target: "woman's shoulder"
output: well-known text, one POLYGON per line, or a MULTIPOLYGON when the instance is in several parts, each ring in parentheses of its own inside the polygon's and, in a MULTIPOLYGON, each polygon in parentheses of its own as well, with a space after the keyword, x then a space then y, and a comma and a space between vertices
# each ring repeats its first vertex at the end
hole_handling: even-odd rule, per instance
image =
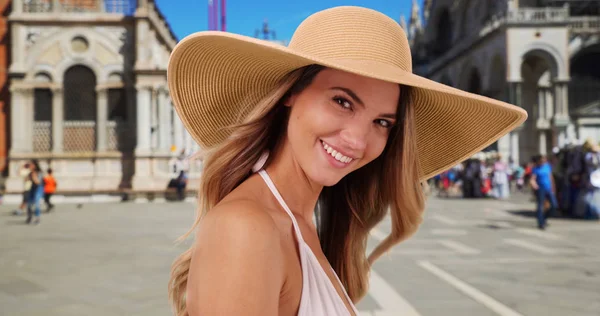
POLYGON ((206 314, 214 314, 218 311, 228 310, 228 315, 238 315, 242 314, 255 315, 263 314, 266 308, 270 314, 276 315, 279 299, 279 295, 285 276, 282 254, 279 233, 273 219, 262 209, 260 204, 249 200, 239 200, 235 199, 219 204, 206 213, 200 224, 190 266, 187 293, 188 309, 194 311, 189 315, 206 314))
POLYGON ((236 243, 236 246, 247 247, 250 249, 260 248, 264 246, 272 247, 278 245, 280 241, 280 232, 274 220, 259 202, 248 199, 231 199, 218 204, 205 214, 198 231, 199 239, 206 238, 224 238, 228 241, 236 243))

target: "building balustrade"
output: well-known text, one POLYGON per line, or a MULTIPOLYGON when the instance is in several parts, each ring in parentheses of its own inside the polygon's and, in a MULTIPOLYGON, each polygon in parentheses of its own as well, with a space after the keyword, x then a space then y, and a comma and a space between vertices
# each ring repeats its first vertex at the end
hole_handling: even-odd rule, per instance
POLYGON ((515 8, 504 11, 495 12, 479 29, 472 30, 472 32, 455 43, 442 55, 438 56, 426 66, 419 66, 415 69, 420 73, 434 73, 468 49, 491 33, 506 26, 517 25, 521 26, 536 25, 540 26, 561 24, 568 28, 573 35, 582 34, 596 33, 600 32, 600 17, 596 16, 570 16, 568 6, 557 8, 546 7, 544 8, 515 8))
POLYGON ((27 13, 109 13, 131 15, 135 12, 136 4, 136 0, 21 0, 22 6, 22 12, 27 13))

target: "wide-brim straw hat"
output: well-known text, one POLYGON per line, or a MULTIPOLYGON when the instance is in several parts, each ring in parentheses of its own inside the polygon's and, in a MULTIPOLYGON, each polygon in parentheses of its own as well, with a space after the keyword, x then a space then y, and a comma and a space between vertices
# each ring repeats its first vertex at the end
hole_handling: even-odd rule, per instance
POLYGON ((227 127, 241 122, 254 105, 271 91, 285 75, 294 70, 308 65, 315 64, 364 76, 413 87, 413 100, 421 179, 427 179, 455 165, 496 141, 526 120, 527 114, 523 109, 500 101, 462 91, 413 74, 411 53, 406 34, 398 23, 384 14, 367 8, 344 6, 324 10, 311 15, 300 24, 287 47, 263 40, 220 31, 203 31, 188 36, 177 44, 171 55, 168 67, 168 84, 174 106, 186 129, 202 149, 209 149, 223 142, 232 132, 227 127))

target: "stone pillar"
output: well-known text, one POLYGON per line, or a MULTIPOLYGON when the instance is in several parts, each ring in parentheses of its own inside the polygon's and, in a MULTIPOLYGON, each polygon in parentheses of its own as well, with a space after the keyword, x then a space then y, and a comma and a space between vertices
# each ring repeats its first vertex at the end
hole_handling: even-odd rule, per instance
POLYGON ((512 157, 511 152, 511 146, 510 144, 511 140, 510 136, 512 135, 508 134, 499 139, 497 143, 498 143, 498 151, 501 155, 502 159, 504 162, 508 162, 508 157, 512 157))
POLYGON ((136 103, 136 95, 137 91, 136 91, 135 87, 127 85, 126 88, 127 116, 126 127, 127 133, 130 137, 126 146, 128 150, 134 150, 137 142, 137 129, 136 120, 137 116, 136 103))
POLYGON ((194 141, 193 139, 187 130, 185 132, 185 143, 186 153, 194 153, 194 141))
POLYGON ((539 132, 539 145, 538 143, 539 152, 540 154, 545 155, 548 153, 547 146, 547 142, 546 131, 544 130, 540 131, 539 132))
POLYGON ((172 131, 171 120, 171 108, 170 103, 168 97, 168 91, 165 89, 160 89, 158 94, 159 120, 158 133, 159 131, 159 147, 160 151, 165 153, 169 153, 171 144, 171 138, 170 136, 172 131))
POLYGON ((139 86, 137 89, 136 123, 137 129, 137 142, 135 151, 137 155, 148 155, 151 151, 150 145, 151 135, 151 103, 152 99, 151 96, 152 88, 148 86, 139 86))
POLYGON ((546 104, 545 101, 546 101, 545 94, 545 90, 543 87, 539 87, 538 90, 538 104, 537 108, 538 114, 537 112, 538 119, 543 119, 547 118, 546 104))
POLYGON ((33 125, 34 115, 33 110, 34 94, 32 88, 16 87, 14 85, 10 87, 11 97, 11 148, 10 153, 29 153, 33 151, 33 125))
MULTIPOLYGON (((148 45, 149 40, 150 36, 150 27, 149 22, 145 19, 136 19, 136 62, 135 69, 141 69, 148 68, 151 57, 151 51, 148 45)), ((138 12, 146 12, 146 7, 144 6, 138 0, 138 12)))
POLYGON ((173 111, 174 123, 174 143, 176 147, 178 152, 185 147, 184 132, 185 134, 185 132, 182 121, 181 121, 174 108, 171 105, 171 111, 173 111))
MULTIPOLYGON (((508 82, 508 90, 509 103, 513 104, 517 106, 522 107, 522 82, 518 81, 508 82)), ((510 156, 515 163, 519 163, 520 159, 519 136, 522 127, 519 127, 511 132, 509 135, 510 141, 510 156)))
POLYGON ((11 37, 11 42, 8 49, 11 49, 11 58, 12 60, 10 68, 10 73, 15 74, 20 74, 24 75, 27 70, 25 63, 26 54, 22 53, 27 50, 25 50, 25 44, 24 42, 27 36, 25 32, 25 26, 17 22, 13 22, 10 27, 11 37))
MULTIPOLYGON (((135 173, 131 183, 134 190, 144 190, 155 189, 157 184, 155 184, 153 174, 154 169, 153 166, 151 141, 152 133, 152 95, 153 89, 151 85, 137 84, 136 113, 137 142, 135 150, 135 173)), ((164 183, 160 183, 160 188, 164 187, 164 183)))
POLYGON ((562 123, 568 123, 569 114, 568 105, 568 82, 564 81, 555 81, 554 84, 554 92, 555 110, 554 108, 555 115, 555 119, 560 120, 567 121, 562 123))
POLYGON ((552 125, 553 134, 552 141, 552 146, 563 147, 566 143, 566 129, 570 122, 568 110, 568 81, 558 81, 557 79, 554 83, 554 113, 552 125))
POLYGON ((108 90, 105 88, 96 88, 97 96, 97 107, 96 122, 97 144, 96 143, 97 152, 105 152, 108 147, 108 131, 107 127, 108 117, 108 90))
POLYGON ((522 82, 510 82, 508 83, 509 87, 509 103, 522 107, 522 82))
POLYGON ((519 131, 514 131, 509 134, 510 136, 510 155, 515 163, 519 164, 520 162, 519 139, 519 131))
POLYGON ((158 120, 158 92, 155 88, 151 92, 151 105, 150 109, 151 113, 150 117, 151 119, 151 144, 150 146, 152 151, 157 151, 159 143, 158 132, 159 127, 158 120))
POLYGON ((23 12, 23 0, 13 0, 12 3, 12 9, 13 13, 18 14, 23 12))
POLYGON ((554 101, 553 96, 552 90, 548 88, 544 88, 545 103, 546 107, 547 118, 551 119, 554 115, 555 112, 553 106, 554 101))
POLYGON ((64 120, 64 112, 63 93, 63 89, 60 87, 56 87, 52 89, 52 151, 55 153, 59 153, 63 152, 63 148, 64 120))

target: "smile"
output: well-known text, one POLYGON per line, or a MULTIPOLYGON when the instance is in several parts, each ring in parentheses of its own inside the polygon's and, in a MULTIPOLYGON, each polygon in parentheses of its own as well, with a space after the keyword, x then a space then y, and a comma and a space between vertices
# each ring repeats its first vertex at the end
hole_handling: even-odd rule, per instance
POLYGON ((323 141, 321 141, 323 147, 328 154, 336 160, 343 163, 347 164, 353 161, 353 158, 348 157, 338 152, 331 147, 323 141))

